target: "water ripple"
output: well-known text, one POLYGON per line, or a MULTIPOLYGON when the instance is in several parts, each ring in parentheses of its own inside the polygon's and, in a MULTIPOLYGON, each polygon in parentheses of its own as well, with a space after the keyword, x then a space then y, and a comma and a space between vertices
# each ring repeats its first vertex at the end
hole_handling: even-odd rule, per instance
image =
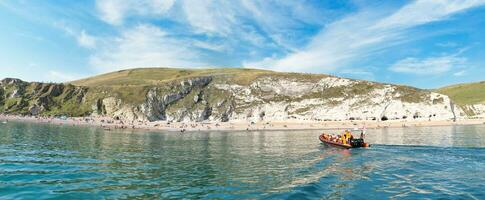
POLYGON ((257 199, 405 199, 484 199, 485 177, 485 128, 481 126, 426 129, 421 128, 411 129, 375 130, 369 134, 369 140, 375 144, 371 148, 346 150, 325 147, 317 141, 318 131, 272 132, 196 133, 180 134, 157 132, 106 132, 94 128, 15 123, 8 123, 8 129, 0 129, 0 199, 46 199, 50 198, 71 199, 94 199, 111 198, 116 199, 141 198, 177 199, 181 198, 196 199, 257 199), (438 137, 430 140, 429 135, 438 137))

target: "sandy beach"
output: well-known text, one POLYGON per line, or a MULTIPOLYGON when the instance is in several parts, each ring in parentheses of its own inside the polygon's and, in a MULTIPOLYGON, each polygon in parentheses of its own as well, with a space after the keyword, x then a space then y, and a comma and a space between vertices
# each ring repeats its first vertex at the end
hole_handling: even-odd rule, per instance
POLYGON ((22 121, 38 123, 44 123, 61 125, 84 126, 92 126, 104 128, 105 130, 126 129, 157 130, 161 130, 178 132, 193 131, 225 131, 229 130, 240 131, 267 130, 325 130, 365 128, 370 129, 386 128, 405 127, 447 126, 454 125, 474 125, 485 124, 485 119, 464 119, 454 122, 451 120, 426 120, 422 119, 414 120, 399 120, 377 121, 364 120, 346 121, 298 121, 294 120, 282 121, 269 121, 249 122, 245 121, 225 122, 172 122, 162 121, 146 122, 142 121, 132 122, 126 122, 104 117, 69 117, 65 118, 43 117, 8 115, 0 114, 0 121, 22 121))

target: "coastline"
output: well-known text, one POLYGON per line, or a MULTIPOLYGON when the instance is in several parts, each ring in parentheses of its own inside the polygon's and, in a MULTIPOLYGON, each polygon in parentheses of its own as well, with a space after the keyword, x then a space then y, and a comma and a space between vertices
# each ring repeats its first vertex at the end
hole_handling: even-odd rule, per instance
POLYGON ((392 128, 405 127, 421 127, 442 126, 465 125, 478 125, 485 124, 485 119, 464 119, 454 122, 451 120, 401 120, 375 121, 366 120, 342 121, 298 121, 294 120, 282 121, 270 121, 250 122, 246 121, 224 122, 169 122, 165 121, 143 122, 133 122, 127 123, 120 120, 116 120, 105 117, 74 117, 64 118, 23 116, 13 115, 8 115, 0 114, 0 121, 18 121, 62 125, 101 127, 107 130, 125 129, 146 130, 151 131, 158 130, 175 132, 196 131, 252 131, 265 130, 269 131, 284 130, 340 130, 366 127, 368 129, 392 128))

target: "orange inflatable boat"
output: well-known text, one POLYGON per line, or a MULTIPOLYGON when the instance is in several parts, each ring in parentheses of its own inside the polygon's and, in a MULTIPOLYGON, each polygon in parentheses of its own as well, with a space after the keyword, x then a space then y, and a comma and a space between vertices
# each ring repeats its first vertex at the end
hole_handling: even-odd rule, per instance
POLYGON ((355 138, 351 137, 346 139, 346 141, 343 141, 341 138, 343 137, 335 136, 323 133, 319 137, 320 141, 328 145, 347 149, 352 148, 368 147, 371 146, 367 143, 365 143, 363 138, 355 138))

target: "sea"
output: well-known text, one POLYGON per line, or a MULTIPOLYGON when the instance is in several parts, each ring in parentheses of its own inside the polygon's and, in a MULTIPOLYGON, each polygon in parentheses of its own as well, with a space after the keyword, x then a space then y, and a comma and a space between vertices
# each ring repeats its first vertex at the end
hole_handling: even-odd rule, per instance
MULTIPOLYGON (((485 199, 485 125, 389 128, 367 130, 366 139, 372 147, 348 150, 324 145, 317 138, 324 130, 290 131, 255 131, 175 132, 128 130, 104 130, 99 128, 82 126, 42 124, 11 121, 0 125, 0 199, 485 199)), ((324 131, 336 135, 339 130, 324 131)))

